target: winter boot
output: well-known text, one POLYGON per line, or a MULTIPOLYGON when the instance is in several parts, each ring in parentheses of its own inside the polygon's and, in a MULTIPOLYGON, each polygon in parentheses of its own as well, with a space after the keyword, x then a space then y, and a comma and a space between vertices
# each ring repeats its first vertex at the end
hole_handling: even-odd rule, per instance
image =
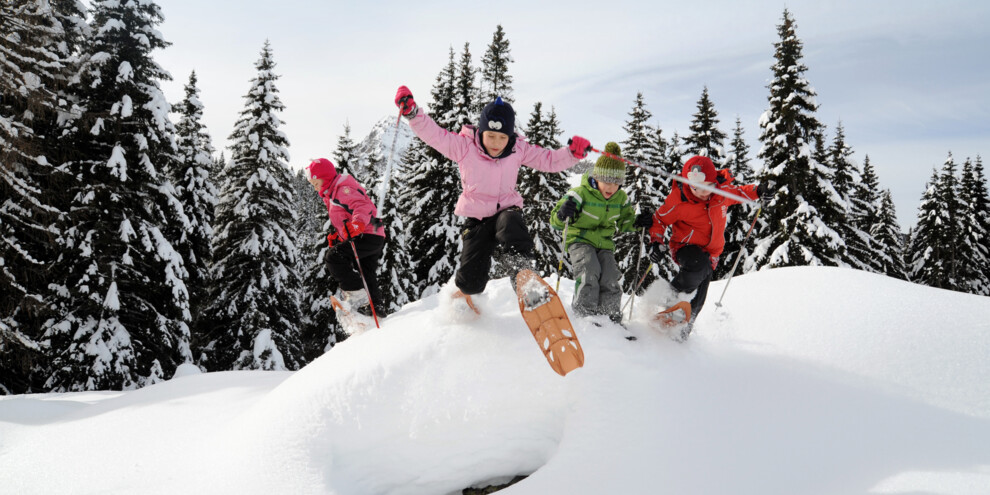
POLYGON ((342 290, 340 300, 344 303, 353 311, 357 311, 369 306, 369 303, 366 291, 362 288, 357 290, 347 291, 342 290))
POLYGON ((676 332, 673 336, 672 334, 672 339, 679 343, 685 342, 688 338, 693 328, 693 325, 695 321, 695 318, 691 318, 687 323, 678 330, 677 329, 673 330, 676 332))

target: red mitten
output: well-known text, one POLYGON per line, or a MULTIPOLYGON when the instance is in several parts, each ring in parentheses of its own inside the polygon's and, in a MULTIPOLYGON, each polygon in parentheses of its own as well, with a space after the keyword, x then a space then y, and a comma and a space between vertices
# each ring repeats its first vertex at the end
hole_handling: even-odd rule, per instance
POLYGON ((592 149, 589 141, 582 137, 575 135, 568 141, 570 153, 576 158, 581 159, 585 158, 592 149))
POLYGON ((397 91, 395 99, 395 104, 400 110, 401 115, 408 117, 414 116, 417 109, 416 103, 410 90, 405 86, 400 86, 397 91))

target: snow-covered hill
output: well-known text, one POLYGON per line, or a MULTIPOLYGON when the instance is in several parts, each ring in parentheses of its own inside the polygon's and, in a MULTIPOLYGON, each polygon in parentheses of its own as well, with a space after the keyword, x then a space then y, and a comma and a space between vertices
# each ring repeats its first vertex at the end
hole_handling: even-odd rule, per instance
MULTIPOLYGON (((637 300, 638 313, 628 328, 639 340, 626 340, 627 331, 604 320, 574 319, 586 356, 586 367, 561 378, 550 369, 521 320, 506 279, 495 281, 479 300, 485 316, 473 321, 449 306, 446 292, 411 304, 387 319, 382 328, 347 340, 299 372, 182 373, 170 381, 135 391, 0 397, 0 492, 22 494, 85 493, 223 493, 446 494, 524 474, 529 476, 501 493, 531 494, 798 494, 990 494, 990 298, 937 290, 851 270, 806 267, 764 271, 735 278, 721 308, 714 307, 724 286, 715 282, 691 340, 679 345, 642 323, 649 301, 637 300)), ((571 284, 563 282, 560 293, 569 301, 571 284)))

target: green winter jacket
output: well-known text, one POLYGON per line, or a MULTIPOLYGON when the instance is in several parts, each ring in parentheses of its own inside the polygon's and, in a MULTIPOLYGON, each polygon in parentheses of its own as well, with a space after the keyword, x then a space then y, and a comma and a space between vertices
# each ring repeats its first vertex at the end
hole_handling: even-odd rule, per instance
POLYGON ((614 251, 615 245, 613 238, 617 230, 624 232, 631 232, 635 230, 633 226, 636 216, 635 211, 624 190, 620 188, 612 197, 606 200, 600 191, 591 185, 589 179, 590 173, 585 173, 582 177, 580 186, 573 188, 562 198, 558 202, 552 211, 550 220, 552 227, 558 230, 564 230, 564 222, 557 217, 557 212, 569 197, 574 198, 578 205, 578 213, 568 228, 566 243, 567 248, 576 241, 591 245, 599 249, 614 251))

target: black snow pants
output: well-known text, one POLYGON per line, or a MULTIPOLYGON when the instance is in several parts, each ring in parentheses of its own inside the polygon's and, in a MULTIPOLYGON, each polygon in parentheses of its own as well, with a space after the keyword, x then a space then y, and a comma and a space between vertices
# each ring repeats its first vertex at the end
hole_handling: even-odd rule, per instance
MULTIPOLYGON (((377 278, 377 270, 382 256, 385 243, 385 237, 378 235, 362 234, 353 241, 368 288, 377 314, 384 315, 381 294, 377 278)), ((364 290, 361 275, 355 263, 354 249, 347 243, 335 245, 330 251, 327 258, 329 270, 333 278, 337 280, 341 289, 345 291, 364 290)))
POLYGON ((692 319, 696 317, 704 305, 713 272, 710 255, 697 245, 687 245, 677 250, 676 259, 680 270, 671 282, 672 287, 679 292, 691 292, 697 290, 696 294, 691 301, 692 319))
POLYGON ((518 207, 511 207, 483 219, 469 218, 464 222, 462 232, 462 250, 460 258, 460 264, 455 277, 455 284, 464 294, 471 295, 483 292, 489 280, 493 254, 497 246, 502 245, 504 252, 502 262, 509 268, 511 285, 515 288, 515 276, 521 269, 530 267, 533 254, 534 242, 527 229, 522 209, 518 207))

